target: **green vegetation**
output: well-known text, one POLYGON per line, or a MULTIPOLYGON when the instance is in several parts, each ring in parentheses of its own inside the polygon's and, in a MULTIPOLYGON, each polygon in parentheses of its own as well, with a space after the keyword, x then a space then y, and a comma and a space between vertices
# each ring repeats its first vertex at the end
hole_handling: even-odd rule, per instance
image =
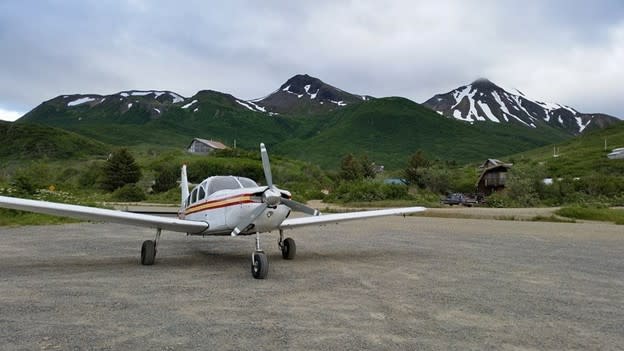
POLYGON ((452 119, 443 118, 433 111, 407 99, 394 97, 363 101, 335 110, 314 115, 269 115, 250 111, 236 103, 231 96, 215 92, 203 91, 192 97, 198 100, 193 110, 171 105, 157 114, 150 101, 137 96, 130 109, 118 101, 105 101, 92 108, 87 104, 68 108, 64 99, 59 98, 46 102, 28 114, 16 124, 40 123, 68 130, 104 143, 134 148, 141 145, 182 149, 195 137, 212 138, 233 146, 235 140, 238 147, 255 150, 260 142, 265 142, 272 154, 307 161, 326 169, 338 169, 344 154, 365 155, 370 161, 390 169, 403 169, 405 159, 419 149, 431 159, 459 161, 463 163, 507 155, 571 138, 565 132, 549 127, 534 129, 510 124, 478 123, 472 125, 452 119))
POLYGON ((613 222, 617 224, 624 225, 624 209, 616 209, 593 207, 587 207, 576 206, 572 207, 565 207, 556 211, 556 214, 560 216, 585 220, 602 221, 613 222))
POLYGON ((108 149, 106 145, 91 139, 62 129, 36 124, 23 124, 0 121, 0 159, 11 160, 42 159, 40 158, 53 159, 82 158, 93 156, 101 156, 106 154, 108 149))
POLYGON ((437 205, 441 195, 450 192, 473 193, 479 172, 476 163, 488 158, 500 158, 515 164, 508 175, 507 189, 490 197, 487 204, 497 207, 549 206, 571 204, 624 205, 624 160, 607 160, 606 155, 611 148, 624 146, 624 123, 572 139, 563 132, 549 127, 535 129, 491 123, 477 123, 471 126, 453 119, 442 118, 429 109, 403 98, 384 98, 365 101, 313 116, 272 116, 247 110, 226 94, 204 91, 199 93, 193 110, 172 105, 157 114, 148 100, 137 96, 131 108, 108 99, 92 109, 87 103, 69 109, 64 99, 54 99, 41 105, 17 123, 0 123, 0 192, 7 195, 49 199, 63 202, 146 201, 177 204, 180 200, 177 184, 181 164, 187 164, 190 181, 196 183, 211 175, 230 174, 246 176, 262 183, 264 179, 258 148, 259 142, 265 142, 270 151, 274 180, 279 187, 290 190, 297 201, 316 199, 367 206, 437 205), (205 156, 192 155, 183 151, 193 137, 214 138, 239 147, 205 156), (384 178, 404 178, 410 181, 409 186, 383 184, 384 178), (552 157, 553 145, 532 149, 557 142, 558 157, 552 157), (385 173, 375 174, 373 165, 385 166, 385 173), (544 185, 543 178, 553 178, 553 185, 544 185), (65 198, 53 199, 58 194, 68 194, 65 198), (123 146, 127 151, 109 152, 123 146), (611 147, 604 151, 604 139, 611 147))
POLYGON ((128 150, 124 148, 114 151, 104 165, 103 173, 102 187, 106 190, 113 191, 130 184, 134 184, 140 180, 141 176, 141 170, 134 158, 128 150))
POLYGON ((554 178, 580 178, 597 175, 604 175, 624 177, 624 160, 610 160, 606 156, 613 148, 624 147, 624 122, 603 129, 552 145, 512 155, 510 161, 516 163, 534 162, 543 166, 545 175, 554 178), (552 157, 555 150, 558 157, 552 157), (607 148, 605 151, 605 139, 607 143, 607 148))
POLYGON ((79 220, 65 217, 52 216, 41 214, 0 208, 0 226, 11 226, 34 225, 64 224, 69 223, 79 222, 79 220))

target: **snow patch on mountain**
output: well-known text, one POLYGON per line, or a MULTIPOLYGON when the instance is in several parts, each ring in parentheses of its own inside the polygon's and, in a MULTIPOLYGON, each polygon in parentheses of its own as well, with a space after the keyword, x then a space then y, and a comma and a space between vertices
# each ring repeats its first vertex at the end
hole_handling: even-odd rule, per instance
POLYGON ((195 99, 193 100, 189 103, 186 104, 181 107, 182 109, 186 109, 190 107, 194 104, 198 102, 199 101, 195 99))
POLYGON ((541 123, 564 129, 576 134, 584 132, 593 119, 600 118, 600 125, 613 123, 614 118, 609 116, 598 116, 584 114, 567 105, 543 101, 529 97, 518 89, 506 90, 485 79, 480 79, 468 85, 460 87, 445 94, 439 94, 426 101, 424 105, 447 117, 469 122, 491 122, 495 123, 510 122, 518 123, 531 128, 538 128, 541 123))
POLYGON ((95 101, 95 98, 89 97, 82 97, 84 98, 80 98, 67 103, 67 106, 70 107, 79 105, 85 103, 95 101))

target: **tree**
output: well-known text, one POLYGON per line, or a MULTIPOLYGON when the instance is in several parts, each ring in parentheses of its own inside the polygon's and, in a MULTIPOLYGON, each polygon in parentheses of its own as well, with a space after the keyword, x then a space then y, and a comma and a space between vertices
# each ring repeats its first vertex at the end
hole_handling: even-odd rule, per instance
POLYGON ((111 192, 127 184, 133 184, 139 181, 141 174, 140 168, 133 157, 127 149, 123 148, 113 152, 107 161, 104 167, 104 178, 101 186, 106 190, 111 191, 111 192))
POLYGON ((354 156, 353 154, 349 153, 343 157, 341 163, 340 174, 340 178, 350 181, 357 180, 363 178, 363 174, 361 164, 354 156))
POLYGON ((432 164, 425 156, 421 149, 416 152, 412 155, 408 161, 408 165, 405 171, 405 177, 411 182, 417 185, 421 188, 424 188, 426 185, 425 180, 425 170, 432 164))
POLYGON ((360 160, 360 162, 362 170, 362 176, 365 178, 375 178, 376 175, 374 163, 370 161, 367 155, 364 155, 360 160))

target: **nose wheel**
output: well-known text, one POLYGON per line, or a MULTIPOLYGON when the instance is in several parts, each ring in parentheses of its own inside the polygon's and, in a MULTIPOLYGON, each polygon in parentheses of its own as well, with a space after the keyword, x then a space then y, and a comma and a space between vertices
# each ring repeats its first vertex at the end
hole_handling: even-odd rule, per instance
POLYGON ((269 266, 267 257, 263 250, 261 250, 260 245, 260 239, 259 234, 260 233, 256 232, 256 250, 252 255, 251 270, 252 276, 256 279, 265 279, 268 273, 269 266))

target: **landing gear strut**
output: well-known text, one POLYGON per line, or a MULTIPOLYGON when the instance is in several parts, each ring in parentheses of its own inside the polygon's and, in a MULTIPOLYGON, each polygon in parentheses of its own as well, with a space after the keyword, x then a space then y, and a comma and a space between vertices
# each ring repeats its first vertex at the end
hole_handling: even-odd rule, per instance
POLYGON ((283 239, 283 230, 279 230, 280 236, 280 238, 278 244, 282 252, 282 255, 283 259, 291 260, 295 258, 296 252, 296 245, 294 239, 290 238, 283 239))
POLYGON ((257 279, 263 279, 267 277, 269 265, 268 264, 268 260, 265 253, 261 250, 260 245, 260 241, 259 234, 260 233, 256 232, 256 249, 252 256, 251 268, 252 276, 257 279))
POLYGON ((161 235, 161 229, 159 228, 156 233, 156 236, 154 240, 147 240, 143 242, 141 250, 141 265, 153 265, 155 261, 155 257, 157 252, 157 245, 161 235))

